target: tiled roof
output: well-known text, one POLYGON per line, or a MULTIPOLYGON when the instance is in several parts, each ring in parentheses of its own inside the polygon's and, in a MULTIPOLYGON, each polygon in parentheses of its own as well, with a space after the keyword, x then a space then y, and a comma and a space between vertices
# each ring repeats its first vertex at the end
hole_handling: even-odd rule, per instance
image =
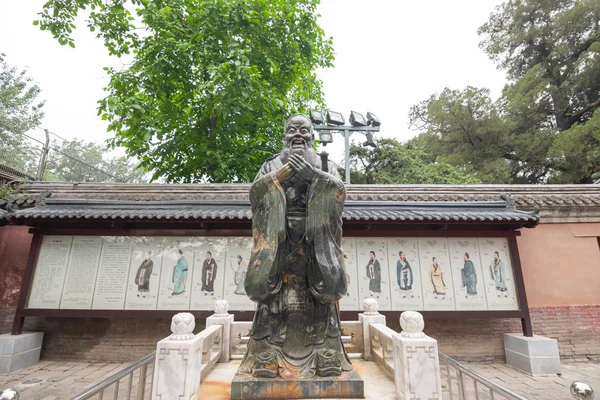
MULTIPOLYGON (((182 221, 189 220, 251 220, 250 202, 242 200, 212 201, 208 200, 190 201, 129 201, 107 200, 55 199, 46 199, 43 205, 17 210, 9 215, 8 220, 15 223, 25 220, 129 220, 143 221, 154 220, 182 221)), ((350 221, 413 221, 436 222, 485 222, 514 223, 524 226, 535 226, 539 219, 538 214, 533 212, 518 211, 507 201, 459 202, 403 202, 393 201, 377 202, 347 201, 344 208, 343 219, 350 221)))
MULTIPOLYGON (((457 202, 468 202, 495 201, 503 194, 510 195, 519 209, 524 210, 540 209, 541 222, 600 222, 600 185, 347 185, 347 201, 430 202, 434 201, 457 202)), ((201 200, 228 201, 234 200, 247 201, 250 184, 117 184, 30 182, 23 185, 23 190, 14 207, 25 208, 35 206, 38 201, 44 197, 69 199, 139 201, 162 201, 176 200, 180 201, 201 200)))

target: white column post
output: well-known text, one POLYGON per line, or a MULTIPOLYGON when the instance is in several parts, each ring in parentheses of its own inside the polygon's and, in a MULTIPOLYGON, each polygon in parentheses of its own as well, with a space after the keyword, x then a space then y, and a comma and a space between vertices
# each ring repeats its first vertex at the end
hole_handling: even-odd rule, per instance
POLYGON ((363 308, 364 312, 357 314, 362 325, 363 337, 363 360, 370 361, 373 359, 371 351, 371 339, 369 326, 373 323, 380 323, 384 325, 386 324, 386 317, 378 313, 378 302, 373 298, 366 298, 363 303, 363 308))
POLYGON ((441 379, 437 341, 423 333, 424 323, 422 315, 414 311, 406 311, 401 314, 400 321, 402 332, 398 335, 393 335, 394 349, 394 371, 397 396, 401 400, 406 400, 415 398, 428 399, 442 399, 441 379))
POLYGON ((216 300, 214 306, 214 314, 206 319, 206 327, 214 325, 223 325, 221 356, 218 362, 229 362, 231 351, 231 344, 232 342, 230 337, 231 333, 231 327, 234 321, 234 314, 228 314, 228 307, 229 309, 228 301, 220 299, 222 300, 216 300))
POLYGON ((195 317, 190 313, 179 313, 172 317, 171 330, 173 334, 157 343, 152 393, 152 399, 159 400, 181 399, 186 400, 197 399, 202 365, 202 339, 201 335, 194 336, 192 332, 195 327, 195 317))

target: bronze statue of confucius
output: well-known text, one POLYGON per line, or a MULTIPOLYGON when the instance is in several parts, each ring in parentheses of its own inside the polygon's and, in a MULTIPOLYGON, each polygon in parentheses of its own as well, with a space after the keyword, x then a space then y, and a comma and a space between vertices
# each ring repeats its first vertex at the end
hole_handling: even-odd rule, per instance
POLYGON ((246 292, 257 305, 247 353, 240 368, 241 373, 251 374, 256 377, 311 378, 315 376, 336 376, 353 369, 341 342, 340 323, 336 302, 346 294, 345 265, 341 246, 342 230, 342 213, 346 192, 334 164, 328 161, 326 167, 313 148, 314 134, 311 122, 305 115, 294 115, 285 122, 284 147, 280 153, 270 158, 264 163, 250 189, 253 218, 253 247, 245 283, 246 292))

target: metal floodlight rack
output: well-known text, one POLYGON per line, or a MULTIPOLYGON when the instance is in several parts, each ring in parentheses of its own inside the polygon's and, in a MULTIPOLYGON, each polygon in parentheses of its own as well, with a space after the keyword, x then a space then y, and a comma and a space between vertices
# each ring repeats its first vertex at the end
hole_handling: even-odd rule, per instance
POLYGON ((328 143, 332 143, 333 141, 333 132, 331 131, 319 131, 319 140, 325 147, 328 143))
POLYGON ((368 125, 375 127, 379 127, 381 124, 381 123, 378 117, 374 114, 370 112, 367 112, 367 121, 368 125))
POLYGON ((327 113, 327 125, 339 126, 345 124, 345 120, 343 115, 341 113, 330 110, 328 110, 327 113))
POLYGON ((322 112, 318 110, 312 110, 311 108, 310 113, 310 118, 312 123, 318 125, 320 125, 324 123, 324 117, 322 112))
MULTIPOLYGON (((349 139, 352 133, 360 133, 365 135, 367 140, 362 146, 367 146, 376 147, 376 143, 373 134, 380 131, 380 120, 372 113, 368 112, 366 120, 362 114, 352 111, 349 120, 351 125, 345 125, 345 119, 341 113, 330 110, 327 111, 325 123, 318 124, 319 118, 313 118, 311 109, 311 119, 315 131, 319 132, 319 139, 324 146, 328 143, 332 143, 334 134, 338 132, 344 136, 345 142, 345 182, 350 185, 350 162, 349 155, 350 141, 349 139)), ((316 113, 315 117, 320 116, 316 113)))
POLYGON ((350 124, 355 127, 364 127, 368 126, 367 121, 363 115, 352 110, 349 119, 350 124))
POLYGON ((373 134, 370 132, 366 132, 365 134, 366 138, 366 142, 363 143, 363 146, 377 147, 375 142, 373 134))

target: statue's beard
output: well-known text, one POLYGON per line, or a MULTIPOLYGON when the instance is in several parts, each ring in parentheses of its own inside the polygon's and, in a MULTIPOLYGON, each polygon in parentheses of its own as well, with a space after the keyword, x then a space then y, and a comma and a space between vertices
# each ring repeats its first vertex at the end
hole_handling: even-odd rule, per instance
POLYGON ((287 163, 288 159, 291 154, 294 154, 302 158, 310 163, 314 165, 316 161, 317 157, 316 152, 310 146, 298 147, 291 147, 287 146, 282 149, 281 155, 281 159, 284 164, 287 163))

